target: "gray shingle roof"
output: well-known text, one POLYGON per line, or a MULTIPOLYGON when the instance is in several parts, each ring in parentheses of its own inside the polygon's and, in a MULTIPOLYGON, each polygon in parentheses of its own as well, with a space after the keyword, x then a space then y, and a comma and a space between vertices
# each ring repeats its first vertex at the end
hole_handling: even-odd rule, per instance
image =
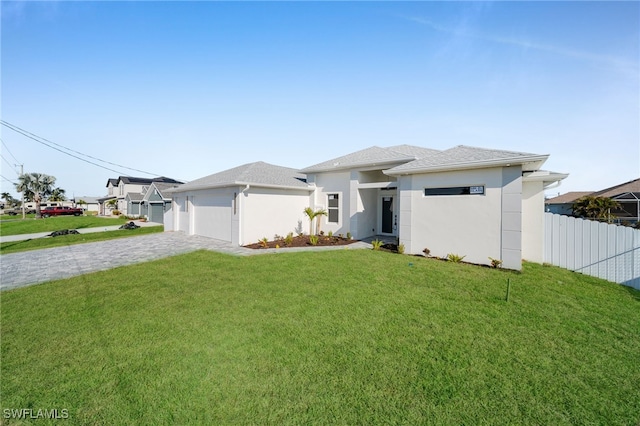
POLYGON ((591 194, 593 192, 587 191, 573 191, 545 200, 545 204, 561 204, 574 203, 578 199, 584 196, 591 194))
POLYGON ((394 167, 387 172, 390 174, 396 174, 413 173, 423 171, 448 170, 477 167, 485 167, 493 165, 502 165, 510 163, 521 164, 532 162, 543 163, 549 155, 542 155, 502 150, 489 149, 460 145, 453 148, 410 162, 394 167))
POLYGON ((321 172, 351 168, 372 166, 379 165, 389 165, 395 163, 405 163, 429 155, 439 152, 439 151, 409 145, 400 145, 388 148, 383 148, 375 146, 307 167, 300 171, 304 173, 308 173, 321 172))
POLYGON ((130 192, 125 196, 128 198, 132 201, 140 201, 143 199, 143 195, 140 193, 136 193, 130 192))
POLYGON ((192 181, 173 189, 169 189, 165 192, 173 192, 197 189, 213 188, 229 186, 244 185, 248 184, 258 186, 309 189, 309 185, 305 182, 306 176, 294 169, 270 164, 263 162, 256 162, 240 166, 217 173, 192 181))

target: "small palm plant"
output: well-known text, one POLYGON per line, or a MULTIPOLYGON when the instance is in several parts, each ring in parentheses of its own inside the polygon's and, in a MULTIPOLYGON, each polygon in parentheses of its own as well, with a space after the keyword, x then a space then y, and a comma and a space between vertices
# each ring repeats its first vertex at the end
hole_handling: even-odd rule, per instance
POLYGON ((372 249, 377 251, 378 250, 384 245, 383 241, 376 239, 371 242, 372 245, 372 249))

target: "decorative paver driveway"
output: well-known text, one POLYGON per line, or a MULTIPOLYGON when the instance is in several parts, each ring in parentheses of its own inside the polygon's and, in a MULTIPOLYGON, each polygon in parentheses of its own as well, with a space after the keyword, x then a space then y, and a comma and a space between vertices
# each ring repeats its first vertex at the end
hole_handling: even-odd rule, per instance
MULTIPOLYGON (((238 255, 246 255, 272 253, 279 249, 255 250, 231 245, 231 243, 195 235, 187 235, 181 232, 164 232, 160 233, 90 243, 8 254, 0 256, 0 290, 6 290, 58 279, 68 278, 74 276, 162 258, 203 249, 238 255)), ((354 248, 364 248, 372 246, 361 241, 348 246, 354 248)), ((307 249, 327 249, 328 247, 311 247, 307 249)))

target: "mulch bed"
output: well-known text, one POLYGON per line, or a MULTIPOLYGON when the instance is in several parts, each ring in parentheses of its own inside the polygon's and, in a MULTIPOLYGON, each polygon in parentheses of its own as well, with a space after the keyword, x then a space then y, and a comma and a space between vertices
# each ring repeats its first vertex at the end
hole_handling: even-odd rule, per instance
MULTIPOLYGON (((266 244, 261 242, 247 245, 243 247, 254 249, 279 248, 304 247, 313 246, 310 242, 309 235, 304 235, 300 236, 294 236, 288 245, 284 237, 283 238, 266 242, 266 244)), ((351 239, 347 239, 343 237, 335 236, 330 237, 325 235, 320 235, 318 238, 318 243, 314 246, 339 246, 348 245, 356 242, 358 240, 351 239)))

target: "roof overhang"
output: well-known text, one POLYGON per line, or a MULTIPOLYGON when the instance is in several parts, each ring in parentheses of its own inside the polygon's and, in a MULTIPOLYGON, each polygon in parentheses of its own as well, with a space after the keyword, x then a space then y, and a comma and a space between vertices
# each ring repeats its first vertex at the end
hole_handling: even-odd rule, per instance
POLYGON ((542 170, 536 170, 536 171, 524 173, 523 176, 523 182, 542 182, 544 188, 553 184, 558 183, 563 180, 570 175, 565 173, 560 173, 542 170))
POLYGON ((358 184, 357 187, 359 189, 384 189, 386 188, 397 187, 398 183, 397 181, 393 181, 391 182, 384 182, 364 183, 358 184))
POLYGON ((535 155, 531 156, 512 158, 505 158, 490 160, 467 161, 463 162, 412 168, 410 169, 393 170, 393 169, 383 171, 386 175, 395 176, 417 174, 450 171, 485 168, 500 167, 506 167, 518 165, 522 166, 524 171, 534 171, 539 169, 549 157, 548 155, 535 155))
POLYGON ((233 187, 257 187, 275 189, 294 190, 298 190, 311 192, 315 190, 315 187, 309 185, 305 186, 283 185, 277 185, 257 183, 238 181, 218 184, 204 184, 199 186, 185 187, 187 184, 174 188, 168 189, 162 192, 170 194, 183 192, 196 191, 210 189, 215 189, 233 187))
POLYGON ((299 170, 300 173, 309 174, 330 172, 354 170, 355 169, 360 171, 377 170, 390 168, 410 162, 415 160, 415 158, 406 158, 408 159, 380 160, 382 161, 369 162, 349 163, 342 165, 336 163, 331 167, 326 167, 316 168, 310 167, 299 170))

